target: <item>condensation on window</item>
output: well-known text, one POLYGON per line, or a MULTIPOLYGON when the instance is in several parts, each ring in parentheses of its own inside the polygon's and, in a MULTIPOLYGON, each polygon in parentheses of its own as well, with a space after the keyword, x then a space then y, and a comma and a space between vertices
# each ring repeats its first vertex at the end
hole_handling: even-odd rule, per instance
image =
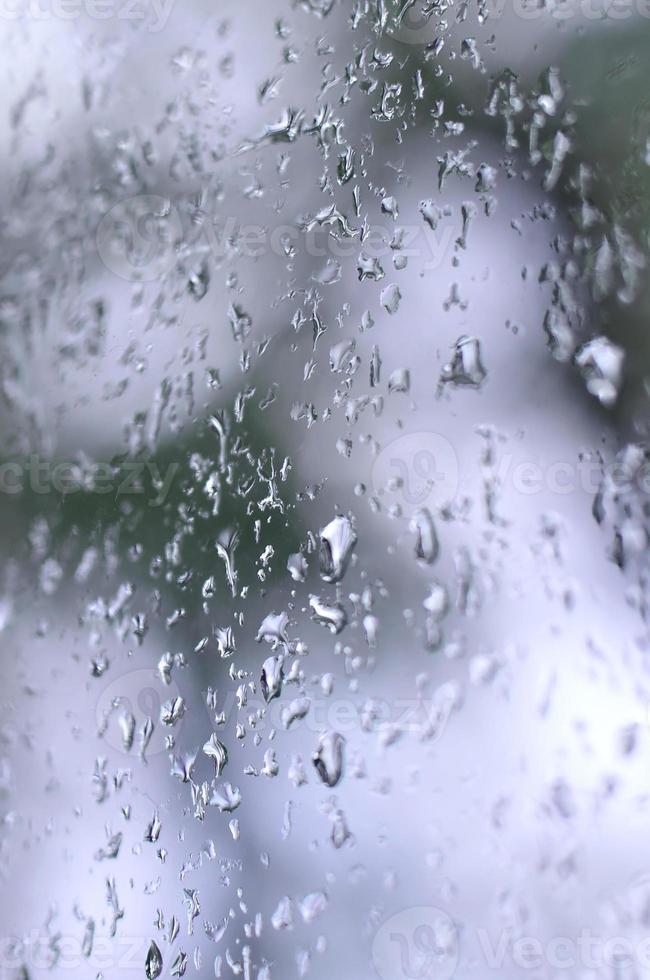
POLYGON ((3 160, 0 286, 0 629, 2 646, 0 738, 0 979, 147 977, 397 980, 644 979, 650 968, 650 871, 644 855, 650 804, 649 552, 650 510, 650 296, 646 279, 650 224, 649 6, 641 0, 0 0, 3 160))

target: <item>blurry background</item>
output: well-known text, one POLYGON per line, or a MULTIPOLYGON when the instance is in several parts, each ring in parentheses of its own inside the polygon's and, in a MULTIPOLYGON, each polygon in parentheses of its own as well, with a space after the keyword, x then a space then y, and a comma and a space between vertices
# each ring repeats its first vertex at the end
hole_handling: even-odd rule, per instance
POLYGON ((452 976, 641 976, 648 972, 648 871, 643 854, 648 810, 646 340, 647 177, 650 133, 646 92, 648 12, 641 3, 549 5, 321 0, 130 5, 50 4, 3 8, 2 357, 2 766, 2 977, 124 976, 163 966, 163 975, 365 977, 446 980, 452 976), (358 539, 341 582, 328 582, 318 532, 344 514, 358 539), (311 761, 323 733, 344 736, 342 778, 329 787, 311 761), (261 667, 273 655, 284 659, 280 696, 266 704, 261 667), (337 636, 313 618, 313 596, 347 620, 337 636), (228 750, 222 774, 203 748, 213 734, 228 750), (144 754, 139 733, 148 717, 154 729, 144 754))

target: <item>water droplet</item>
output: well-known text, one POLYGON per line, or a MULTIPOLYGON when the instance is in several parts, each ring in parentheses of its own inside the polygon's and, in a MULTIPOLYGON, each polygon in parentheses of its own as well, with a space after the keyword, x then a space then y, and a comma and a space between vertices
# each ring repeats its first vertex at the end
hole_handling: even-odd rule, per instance
POLYGON ((436 560, 439 550, 439 544, 433 518, 428 508, 421 508, 413 517, 411 521, 411 529, 416 536, 415 552, 417 559, 431 565, 436 560))
POLYGON ((486 376, 486 372, 482 364, 480 342, 476 337, 462 336, 456 342, 453 349, 453 355, 451 361, 444 366, 441 375, 441 382, 451 384, 455 386, 463 386, 480 387, 486 376))
POLYGON ((215 771, 215 777, 219 778, 228 761, 228 754, 225 746, 213 732, 208 741, 203 746, 203 753, 214 761, 215 771))
POLYGON ((588 391, 606 407, 611 407, 616 403, 623 379, 623 367, 625 356, 624 351, 605 337, 601 336, 593 339, 582 346, 575 354, 575 362, 585 381, 588 391))
POLYGON ((283 672, 283 665, 284 657, 281 655, 270 657, 264 661, 261 674, 261 686, 263 697, 267 703, 280 695, 282 687, 283 672))
POLYGON ((325 626, 334 634, 338 634, 343 630, 347 623, 347 616, 345 611, 341 604, 336 602, 332 603, 327 602, 316 596, 312 595, 309 600, 310 607, 312 611, 312 618, 316 621, 325 626))
POLYGON ((161 952, 156 943, 152 940, 148 951, 145 963, 145 973, 148 980, 156 980, 161 974, 163 967, 163 961, 161 952))
POLYGON ((344 577, 357 541, 357 536, 349 518, 342 516, 337 516, 325 527, 320 532, 320 566, 321 576, 324 581, 330 583, 337 583, 344 577))
POLYGON ((396 284, 390 284, 381 291, 380 298, 381 304, 388 313, 392 315, 397 314, 402 297, 400 289, 396 284))
POLYGON ((340 780, 343 772, 344 760, 344 750, 345 740, 342 735, 334 731, 327 731, 320 736, 318 749, 312 757, 313 763, 322 782, 331 787, 336 786, 340 780))

